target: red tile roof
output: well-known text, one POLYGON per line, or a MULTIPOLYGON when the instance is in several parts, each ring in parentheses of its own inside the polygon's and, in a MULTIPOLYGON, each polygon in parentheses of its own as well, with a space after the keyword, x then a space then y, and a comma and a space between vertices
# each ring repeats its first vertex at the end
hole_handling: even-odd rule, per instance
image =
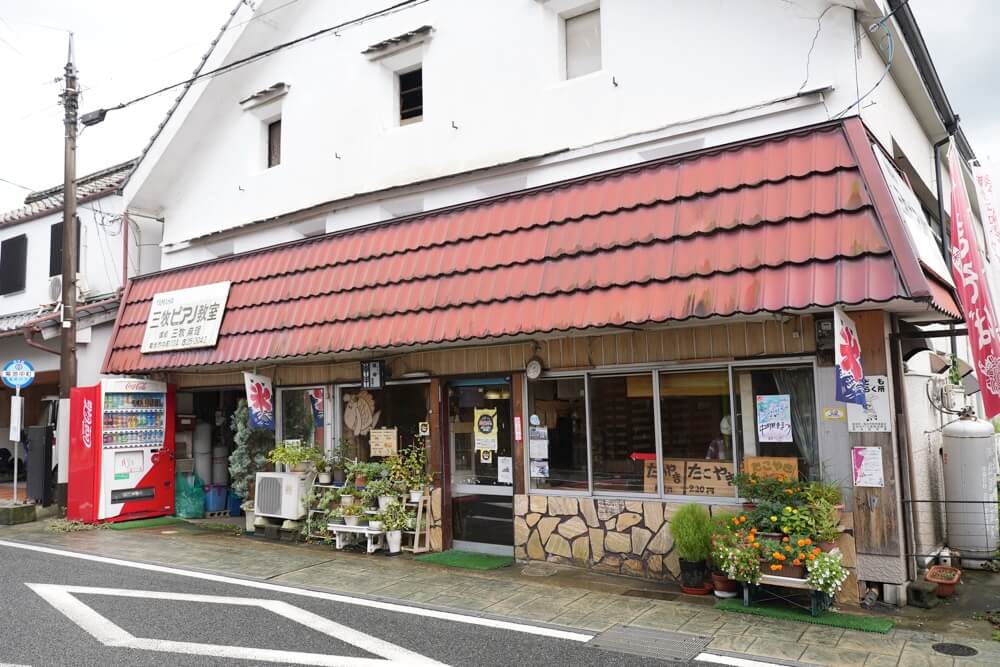
POLYGON ((449 343, 563 331, 912 299, 930 301, 932 293, 890 200, 878 206, 889 194, 858 119, 627 168, 400 220, 278 246, 134 279, 126 294, 104 370, 121 373, 353 352, 367 349, 449 343), (220 281, 233 281, 217 347, 142 355, 139 347, 153 294, 220 281))

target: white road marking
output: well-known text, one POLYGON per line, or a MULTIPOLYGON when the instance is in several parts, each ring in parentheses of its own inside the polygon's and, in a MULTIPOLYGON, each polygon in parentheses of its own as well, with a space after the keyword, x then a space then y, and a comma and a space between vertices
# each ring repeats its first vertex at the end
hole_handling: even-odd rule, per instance
POLYGON ((393 665, 438 666, 442 664, 419 654, 281 601, 206 595, 31 583, 25 583, 28 587, 106 646, 161 652, 167 652, 293 664, 304 664, 325 667, 373 667, 393 665), (384 660, 292 651, 284 651, 249 647, 208 644, 136 637, 75 597, 86 594, 95 595, 259 607, 380 657, 384 660))
POLYGON ((729 656, 718 655, 702 652, 694 660, 733 667, 783 667, 780 665, 764 661, 760 661, 753 659, 729 656))
POLYGON ((538 626, 522 623, 474 616, 361 598, 345 595, 284 586, 267 582, 254 581, 228 576, 175 568, 167 566, 136 562, 114 558, 74 552, 36 545, 0 540, 0 546, 141 570, 168 574, 261 590, 322 600, 441 620, 512 631, 527 634, 584 643, 592 639, 594 634, 538 626))

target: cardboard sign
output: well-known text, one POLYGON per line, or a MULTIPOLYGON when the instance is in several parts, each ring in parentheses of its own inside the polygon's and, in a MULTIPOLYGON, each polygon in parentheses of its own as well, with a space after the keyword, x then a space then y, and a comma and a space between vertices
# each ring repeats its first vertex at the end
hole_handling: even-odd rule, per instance
POLYGON ((754 474, 760 477, 768 477, 773 478, 783 475, 787 478, 798 479, 798 462, 797 458, 791 457, 745 457, 743 461, 742 471, 750 474, 754 474))
POLYGON ((369 433, 370 456, 377 457, 382 457, 391 456, 397 453, 398 431, 394 426, 393 428, 373 428, 369 433))
POLYGON ((734 472, 734 464, 730 462, 707 460, 687 460, 685 476, 685 495, 693 495, 727 497, 736 497, 736 490, 733 484, 734 472))

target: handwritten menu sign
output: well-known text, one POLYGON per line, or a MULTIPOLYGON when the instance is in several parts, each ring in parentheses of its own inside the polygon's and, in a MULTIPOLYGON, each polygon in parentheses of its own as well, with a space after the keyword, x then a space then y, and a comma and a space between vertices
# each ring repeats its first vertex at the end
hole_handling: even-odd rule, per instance
MULTIPOLYGON (((663 459, 664 493, 670 495, 704 495, 724 497, 735 497, 736 493, 733 485, 734 469, 733 463, 714 460, 698 459, 663 459)), ((656 462, 649 459, 644 466, 644 492, 655 493, 657 489, 656 462)))
POLYGON ((369 431, 370 455, 374 457, 384 457, 393 455, 397 453, 397 428, 374 428, 369 431))
POLYGON ((749 474, 754 474, 760 477, 765 477, 774 478, 780 475, 794 479, 798 479, 798 462, 797 458, 791 457, 744 457, 742 470, 749 474))
POLYGON ((792 431, 790 401, 790 395, 782 394, 778 395, 756 395, 756 407, 758 438, 758 442, 793 442, 792 431))
POLYGON ((734 472, 734 466, 732 462, 705 460, 687 460, 686 465, 686 471, 685 494, 726 497, 735 497, 736 490, 733 484, 734 472))

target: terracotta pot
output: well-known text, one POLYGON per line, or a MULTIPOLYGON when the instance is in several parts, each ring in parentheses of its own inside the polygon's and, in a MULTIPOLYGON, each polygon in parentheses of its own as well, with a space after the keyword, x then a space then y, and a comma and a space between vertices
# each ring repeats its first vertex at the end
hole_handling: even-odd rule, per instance
POLYGON ((950 597, 954 594, 955 588, 955 584, 946 584, 938 583, 936 591, 936 596, 940 598, 946 598, 950 597))
POLYGON ((835 540, 831 542, 822 542, 817 544, 823 552, 830 552, 837 548, 838 544, 835 540))
POLYGON ((699 588, 681 585, 681 589, 683 593, 691 595, 698 595, 702 596, 710 594, 712 589, 711 589, 710 585, 704 584, 699 588))
POLYGON ((725 574, 712 572, 711 577, 716 596, 722 598, 728 598, 737 596, 738 586, 738 582, 728 578, 725 574))
POLYGON ((367 484, 367 479, 365 475, 356 475, 355 479, 354 484, 356 488, 363 487, 367 484))

